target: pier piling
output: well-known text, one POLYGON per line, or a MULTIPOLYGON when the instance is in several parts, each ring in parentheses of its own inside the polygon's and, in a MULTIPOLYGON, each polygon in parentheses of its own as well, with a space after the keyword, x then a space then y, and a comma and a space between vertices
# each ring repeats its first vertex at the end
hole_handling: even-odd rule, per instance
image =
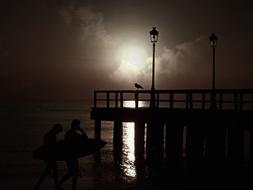
POLYGON ((122 154, 123 139, 123 122, 135 122, 135 132, 134 141, 136 161, 141 161, 145 159, 146 154, 146 161, 153 160, 157 163, 164 158, 165 153, 166 162, 171 166, 183 165, 186 163, 191 168, 201 167, 205 165, 219 169, 223 163, 238 167, 245 165, 253 165, 253 130, 252 126, 253 108, 253 89, 216 89, 215 91, 208 89, 197 89, 193 90, 157 90, 153 92, 156 98, 154 107, 150 107, 150 97, 151 91, 146 90, 130 91, 132 90, 112 91, 94 91, 94 106, 91 112, 91 119, 95 120, 95 139, 101 139, 101 121, 114 121, 113 134, 113 144, 114 150, 118 155, 122 154), (245 150, 249 150, 248 157, 248 161, 245 163, 245 150), (128 107, 124 104, 129 101, 133 102, 132 106, 128 107), (248 131, 248 139, 245 139, 245 130, 248 131), (213 100, 214 94, 217 98, 213 100), (215 104, 215 109, 211 106, 215 104), (163 132, 166 131, 165 138, 163 132), (144 149, 146 141, 146 151, 144 149))

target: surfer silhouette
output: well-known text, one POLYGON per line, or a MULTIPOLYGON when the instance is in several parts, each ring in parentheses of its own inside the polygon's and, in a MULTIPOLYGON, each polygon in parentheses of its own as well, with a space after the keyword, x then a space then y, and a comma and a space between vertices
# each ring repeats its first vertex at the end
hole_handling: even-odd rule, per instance
POLYGON ((67 174, 64 175, 59 182, 57 186, 59 188, 57 189, 62 189, 61 186, 62 184, 70 178, 72 177, 72 190, 76 190, 77 179, 79 174, 79 163, 78 158, 75 154, 76 151, 75 151, 80 143, 80 141, 84 141, 88 139, 88 137, 86 133, 80 128, 80 120, 73 120, 71 125, 71 129, 65 134, 64 142, 65 141, 68 151, 68 155, 66 159, 66 162, 68 170, 67 174))
MULTIPOLYGON (((51 158, 48 158, 44 160, 46 165, 46 167, 44 171, 40 177, 35 187, 35 190, 38 190, 40 186, 47 176, 51 174, 52 171, 55 186, 57 186, 58 178, 58 169, 57 164, 55 159, 51 158)), ((56 145, 57 141, 57 137, 56 137, 58 133, 62 132, 63 130, 62 126, 59 124, 55 124, 51 130, 47 132, 44 136, 44 145, 52 148, 56 145)))

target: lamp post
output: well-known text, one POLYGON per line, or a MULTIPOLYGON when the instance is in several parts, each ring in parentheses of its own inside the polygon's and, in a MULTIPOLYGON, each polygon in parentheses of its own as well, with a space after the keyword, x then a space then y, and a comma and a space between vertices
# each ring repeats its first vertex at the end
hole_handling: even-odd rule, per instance
POLYGON ((216 89, 215 84, 215 49, 217 45, 217 42, 218 38, 213 32, 209 38, 210 44, 210 45, 212 49, 213 56, 212 57, 213 64, 212 65, 212 88, 211 103, 211 108, 214 108, 215 110, 216 106, 216 100, 215 87, 216 89))
POLYGON ((150 38, 151 42, 153 45, 153 54, 152 69, 152 79, 151 94, 151 98, 150 107, 155 107, 155 45, 158 41, 158 36, 159 32, 156 29, 156 27, 152 27, 154 28, 150 31, 150 38))

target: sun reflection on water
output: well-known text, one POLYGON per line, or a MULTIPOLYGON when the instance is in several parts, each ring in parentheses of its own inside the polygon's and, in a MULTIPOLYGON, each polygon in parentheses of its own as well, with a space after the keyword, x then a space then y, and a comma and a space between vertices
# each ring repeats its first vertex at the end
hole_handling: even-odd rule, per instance
POLYGON ((126 177, 130 177, 132 178, 136 177, 135 159, 135 155, 134 150, 135 152, 134 141, 134 123, 132 122, 125 122, 127 123, 123 123, 123 158, 122 167, 126 176, 126 177))
MULTIPOLYGON (((128 101, 124 101, 123 106, 127 108, 135 108, 135 101, 131 100, 126 100, 128 101)), ((147 102, 143 101, 138 101, 138 107, 146 107, 147 106, 147 102)))
MULTIPOLYGON (((129 180, 135 179, 137 174, 135 163, 135 144, 134 140, 135 132, 135 123, 133 122, 123 122, 123 151, 121 167, 126 178, 129 180)), ((135 101, 129 100, 128 101, 124 101, 124 107, 133 108, 135 108, 135 101)), ((138 104, 139 107, 144 107, 146 106, 145 102, 139 101, 138 104)))

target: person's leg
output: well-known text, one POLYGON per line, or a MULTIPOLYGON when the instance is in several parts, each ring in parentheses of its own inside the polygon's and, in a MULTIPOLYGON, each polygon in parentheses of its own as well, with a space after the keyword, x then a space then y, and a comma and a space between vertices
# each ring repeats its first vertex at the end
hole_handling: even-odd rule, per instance
POLYGON ((71 165, 71 160, 66 160, 67 167, 68 171, 67 174, 64 175, 59 181, 56 186, 56 189, 59 190, 57 189, 62 189, 61 186, 64 182, 68 180, 72 175, 71 172, 72 174, 71 169, 72 171, 71 167, 72 163, 71 165))
POLYGON ((52 168, 53 174, 53 178, 55 186, 56 187, 58 183, 58 167, 56 161, 54 164, 53 162, 52 168))
POLYGON ((56 184, 57 189, 62 189, 61 186, 64 182, 68 180, 68 179, 72 176, 68 173, 64 175, 57 184, 57 186, 56 184))
POLYGON ((77 174, 73 176, 72 177, 72 190, 76 190, 77 183, 78 175, 77 174))
POLYGON ((46 163, 46 167, 44 171, 40 177, 37 183, 38 184, 36 184, 34 189, 37 190, 38 190, 40 186, 48 175, 49 175, 52 169, 52 165, 50 163, 46 163))
POLYGON ((78 176, 79 174, 79 161, 78 159, 74 159, 72 163, 72 190, 76 190, 78 176))

